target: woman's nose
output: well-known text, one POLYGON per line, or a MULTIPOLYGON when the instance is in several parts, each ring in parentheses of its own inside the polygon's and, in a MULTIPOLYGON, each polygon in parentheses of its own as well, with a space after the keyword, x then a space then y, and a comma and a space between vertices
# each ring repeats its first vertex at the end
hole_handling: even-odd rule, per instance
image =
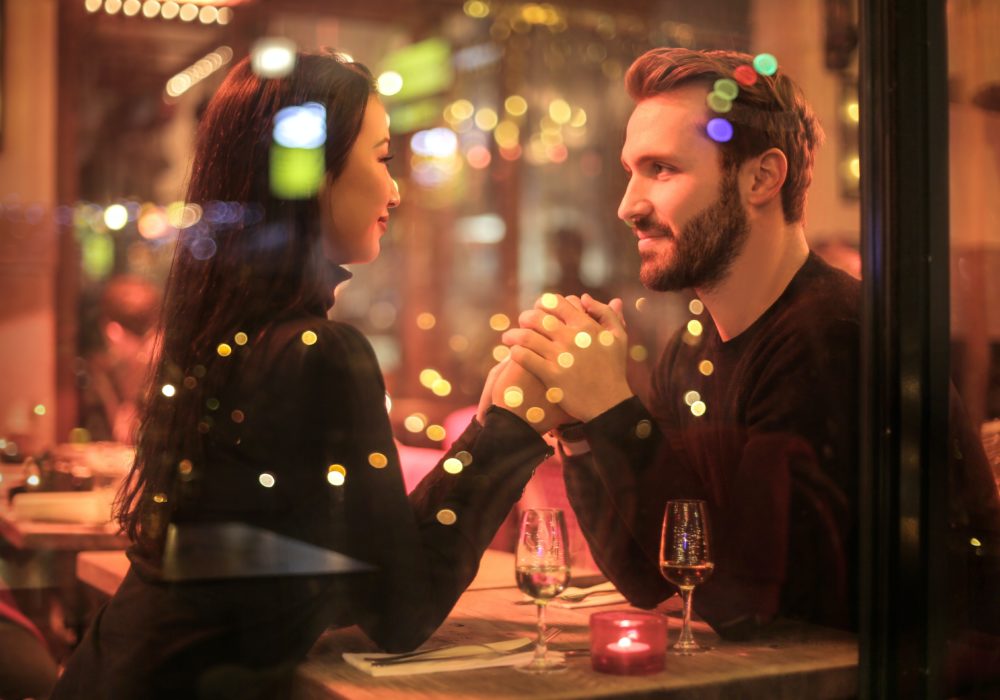
POLYGON ((401 199, 398 184, 394 178, 390 178, 392 187, 391 188, 391 195, 388 204, 388 208, 396 208, 400 203, 401 199))

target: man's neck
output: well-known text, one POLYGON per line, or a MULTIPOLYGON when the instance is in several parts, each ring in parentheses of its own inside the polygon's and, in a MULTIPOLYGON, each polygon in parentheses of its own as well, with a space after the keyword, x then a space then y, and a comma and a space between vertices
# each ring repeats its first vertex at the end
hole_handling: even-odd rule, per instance
POLYGON ((723 341, 727 341, 743 332, 772 306, 804 263, 809 253, 805 238, 802 222, 785 225, 767 235, 750 235, 743 250, 733 264, 726 278, 717 286, 709 290, 695 290, 709 311, 723 341))

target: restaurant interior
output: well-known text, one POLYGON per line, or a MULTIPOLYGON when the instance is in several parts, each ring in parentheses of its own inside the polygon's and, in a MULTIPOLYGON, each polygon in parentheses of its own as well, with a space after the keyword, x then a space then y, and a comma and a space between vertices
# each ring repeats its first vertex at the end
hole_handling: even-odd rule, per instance
MULTIPOLYGON (((667 658, 665 671, 631 677, 598 674, 567 647, 568 675, 530 678, 503 668, 378 679, 345 665, 340 653, 373 649, 356 631, 322 638, 296 673, 298 697, 802 697, 989 697, 999 691, 1000 628, 947 637, 936 604, 947 579, 937 531, 950 483, 938 473, 949 412, 931 408, 953 382, 1000 486, 1000 119, 1000 5, 990 0, 716 0, 578 0, 544 3, 509 0, 143 0, 0 0, 0 609, 41 638, 57 666, 71 654, 91 619, 122 579, 128 541, 109 520, 111 502, 132 464, 138 415, 156 341, 163 287, 184 229, 251 213, 236 202, 201 208, 185 202, 196 130, 208 102, 232 67, 248 54, 279 62, 282 51, 332 49, 370 67, 386 109, 395 157, 388 166, 401 197, 374 263, 349 267, 353 278, 338 287, 331 317, 355 326, 370 341, 385 380, 387 407, 407 491, 432 469, 474 414, 487 373, 511 352, 499 338, 545 292, 622 298, 628 335, 628 380, 635 394, 645 399, 660 352, 676 333, 696 344, 710 318, 692 292, 651 292, 638 281, 639 253, 617 210, 627 182, 619 157, 632 103, 622 79, 633 58, 658 46, 768 53, 802 86, 825 132, 806 206, 806 236, 811 250, 865 284, 867 407, 859 409, 867 474, 859 582, 863 620, 856 635, 810 632, 727 648, 698 620, 695 633, 715 646, 701 657, 667 658), (904 14, 938 40, 925 56, 905 43, 904 14), (904 274, 909 254, 927 263, 918 276, 904 274), (939 87, 926 99, 905 90, 915 84, 939 87), (915 153, 921 168, 888 168, 915 153), (935 170, 922 191, 910 179, 935 170), (884 79, 899 76, 903 100, 884 79)), ((567 501, 559 458, 543 461, 490 547, 512 560, 520 513, 536 507, 565 509, 573 570, 601 576, 567 501)), ((510 578, 508 596, 495 580, 467 593, 443 629, 443 643, 468 640, 458 628, 519 597, 507 559, 480 568, 480 577, 510 578)), ((483 634, 534 633, 531 605, 512 610, 483 634)), ((968 594, 985 619, 1000 623, 1000 589, 970 585, 968 594)), ((553 610, 552 620, 586 640, 590 611, 553 610)), ((1000 542, 972 540, 984 571, 1000 572, 1000 542)), ((215 244, 207 237, 192 256, 212 257, 215 244)))

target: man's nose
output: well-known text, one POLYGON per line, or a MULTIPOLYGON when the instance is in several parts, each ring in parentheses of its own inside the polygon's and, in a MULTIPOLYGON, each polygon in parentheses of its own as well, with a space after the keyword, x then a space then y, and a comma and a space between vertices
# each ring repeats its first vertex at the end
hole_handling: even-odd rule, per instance
POLYGON ((625 222, 630 222, 648 214, 650 210, 650 205, 641 187, 634 177, 629 179, 625 192, 618 208, 618 217, 625 222))

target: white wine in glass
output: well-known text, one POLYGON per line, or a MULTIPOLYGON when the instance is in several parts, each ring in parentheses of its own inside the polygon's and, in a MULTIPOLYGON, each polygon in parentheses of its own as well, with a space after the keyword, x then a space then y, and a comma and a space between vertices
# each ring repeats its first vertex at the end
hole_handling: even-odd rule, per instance
POLYGON ((566 670, 566 664, 546 658, 547 644, 545 640, 545 605, 565 589, 569 577, 568 544, 565 522, 562 511, 557 509, 530 509, 523 513, 517 544, 515 570, 518 588, 535 600, 537 611, 537 638, 534 657, 528 664, 516 667, 520 671, 531 673, 547 673, 566 670))
POLYGON ((666 506, 661 537, 660 570, 665 579, 678 587, 683 601, 683 623, 680 637, 672 648, 677 653, 688 654, 704 650, 694 639, 691 630, 691 603, 694 586, 706 582, 715 567, 712 558, 708 516, 705 502, 700 500, 670 500, 666 506))

